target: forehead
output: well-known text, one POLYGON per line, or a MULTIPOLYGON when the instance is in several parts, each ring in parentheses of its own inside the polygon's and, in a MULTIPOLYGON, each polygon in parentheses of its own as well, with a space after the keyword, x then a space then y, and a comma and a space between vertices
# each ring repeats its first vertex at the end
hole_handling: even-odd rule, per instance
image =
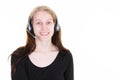
POLYGON ((33 16, 33 19, 53 19, 52 15, 48 12, 46 11, 40 11, 36 12, 33 16))

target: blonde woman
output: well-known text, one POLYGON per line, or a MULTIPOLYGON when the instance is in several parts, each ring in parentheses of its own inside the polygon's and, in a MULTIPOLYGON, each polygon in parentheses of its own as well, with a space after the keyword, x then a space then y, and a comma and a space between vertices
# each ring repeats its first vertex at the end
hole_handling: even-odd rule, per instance
POLYGON ((61 29, 58 23, 56 15, 49 7, 45 6, 38 6, 32 11, 29 17, 28 22, 27 28, 26 30, 27 34, 27 38, 26 45, 18 48, 11 54, 11 76, 12 80, 74 80, 73 67, 73 58, 71 52, 62 45, 61 38, 61 29))

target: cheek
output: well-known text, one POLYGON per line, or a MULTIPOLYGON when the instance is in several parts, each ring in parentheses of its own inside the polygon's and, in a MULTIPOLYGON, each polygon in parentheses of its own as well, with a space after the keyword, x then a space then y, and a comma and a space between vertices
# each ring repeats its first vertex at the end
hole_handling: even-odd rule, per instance
POLYGON ((35 35, 37 35, 39 33, 40 29, 39 27, 35 26, 33 27, 35 35))
POLYGON ((54 27, 52 27, 51 30, 54 31, 54 27))
POLYGON ((54 26, 50 26, 49 29, 50 31, 54 32, 54 26))
POLYGON ((53 37, 54 31, 54 27, 52 27, 51 29, 50 27, 50 32, 53 37))
POLYGON ((36 32, 40 30, 40 28, 36 27, 34 27, 34 32, 36 32))

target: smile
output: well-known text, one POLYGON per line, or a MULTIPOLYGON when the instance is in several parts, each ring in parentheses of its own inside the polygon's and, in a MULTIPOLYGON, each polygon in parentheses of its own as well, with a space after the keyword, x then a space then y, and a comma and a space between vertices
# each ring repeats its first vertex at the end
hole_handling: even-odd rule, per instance
POLYGON ((41 32, 40 35, 42 36, 46 36, 50 33, 48 32, 41 32))

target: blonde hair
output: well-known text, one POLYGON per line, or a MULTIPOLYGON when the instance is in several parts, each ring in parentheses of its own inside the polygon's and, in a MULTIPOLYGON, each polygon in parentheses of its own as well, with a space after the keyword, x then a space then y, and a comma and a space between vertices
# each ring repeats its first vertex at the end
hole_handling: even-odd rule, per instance
POLYGON ((42 5, 44 6, 39 6, 34 9, 33 10, 30 15, 29 17, 31 20, 32 23, 33 17, 37 12, 42 11, 48 12, 52 17, 53 18, 53 22, 56 23, 57 17, 55 13, 50 7, 46 6, 42 5))

